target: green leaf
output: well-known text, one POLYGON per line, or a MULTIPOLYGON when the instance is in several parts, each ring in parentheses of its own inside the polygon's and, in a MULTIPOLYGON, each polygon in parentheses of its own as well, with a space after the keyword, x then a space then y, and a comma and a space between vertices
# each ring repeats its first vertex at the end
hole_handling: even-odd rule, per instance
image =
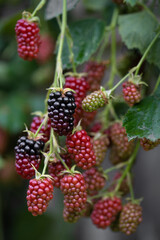
MULTIPOLYGON (((148 46, 156 35, 156 32, 159 26, 159 24, 156 19, 147 12, 145 11, 141 11, 141 12, 130 14, 128 14, 120 16, 118 21, 119 23, 119 31, 123 41, 129 49, 132 49, 137 48, 140 50, 141 54, 143 54, 148 46)), ((160 37, 155 43, 150 51, 147 56, 147 60, 151 63, 155 64, 156 65, 160 68, 160 53, 159 55, 160 49, 160 37)))
POLYGON ((129 4, 133 7, 134 6, 138 3, 138 0, 125 0, 124 2, 129 4))
MULTIPOLYGON (((73 40, 73 49, 75 64, 77 65, 81 64, 89 59, 91 56, 97 49, 103 37, 105 29, 105 24, 103 21, 96 19, 85 19, 87 20, 83 20, 76 22, 69 26, 71 35, 73 40)), ((68 45, 66 39, 65 39, 63 51, 62 55, 62 59, 64 68, 70 68, 71 66, 71 62, 70 64, 68 45)))
POLYGON ((86 8, 89 10, 95 11, 100 10, 104 10, 104 8, 105 8, 107 4, 111 2, 110 0, 97 0, 99 1, 95 0, 83 0, 83 2, 86 8))
POLYGON ((160 138, 160 88, 159 88, 154 95, 147 97, 138 104, 129 109, 127 113, 124 118, 123 125, 126 129, 127 134, 130 140, 136 138, 136 137, 141 138, 145 137, 150 140, 154 141, 160 138))
MULTIPOLYGON (((62 13, 63 5, 63 0, 49 0, 47 4, 47 6, 45 12, 45 16, 46 20, 49 20, 55 17, 56 17, 62 13)), ((67 0, 67 10, 70 10, 75 7, 75 6, 79 0, 67 0)))

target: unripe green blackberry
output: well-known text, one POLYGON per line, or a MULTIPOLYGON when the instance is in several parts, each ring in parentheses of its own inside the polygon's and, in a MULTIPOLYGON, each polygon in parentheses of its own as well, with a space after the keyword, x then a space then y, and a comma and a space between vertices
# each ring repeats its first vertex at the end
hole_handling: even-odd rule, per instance
POLYGON ((147 151, 148 151, 154 148, 158 145, 160 144, 160 139, 159 139, 154 142, 146 138, 142 138, 141 140, 140 138, 140 144, 146 152, 147 151))
POLYGON ((135 232, 137 228, 137 226, 141 223, 142 219, 142 209, 140 205, 129 202, 124 206, 123 207, 122 211, 120 215, 120 219, 119 223, 120 231, 121 231, 127 235, 129 235, 135 232))
POLYGON ((105 94, 102 90, 97 90, 99 91, 95 91, 89 95, 83 100, 82 105, 83 110, 87 112, 92 112, 98 109, 99 108, 103 107, 108 101, 108 100, 105 94))

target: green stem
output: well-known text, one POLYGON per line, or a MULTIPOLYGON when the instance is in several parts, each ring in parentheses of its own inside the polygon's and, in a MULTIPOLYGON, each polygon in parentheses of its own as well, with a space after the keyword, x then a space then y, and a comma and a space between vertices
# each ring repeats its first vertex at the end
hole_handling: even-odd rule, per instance
POLYGON ((132 155, 129 159, 127 163, 127 165, 122 175, 119 179, 117 183, 117 185, 114 191, 116 193, 117 193, 121 185, 121 184, 127 175, 127 174, 131 169, 137 154, 139 147, 139 142, 136 146, 134 151, 132 155))
POLYGON ((134 193, 132 184, 131 173, 129 172, 128 171, 127 178, 130 191, 131 199, 133 203, 134 201, 134 193))
POLYGON ((121 163, 117 165, 105 170, 104 173, 106 174, 112 171, 119 169, 123 167, 128 163, 125 162, 123 163, 121 163))
POLYGON ((47 168, 50 155, 47 155, 46 159, 45 157, 43 172, 42 170, 42 175, 44 175, 46 171, 47 168))
POLYGON ((39 132, 44 124, 45 124, 47 116, 43 119, 43 120, 39 127, 34 135, 34 138, 36 138, 39 133, 39 132))
POLYGON ((46 1, 47 0, 41 0, 40 2, 35 9, 32 14, 31 17, 34 17, 36 15, 37 11, 38 11, 45 5, 46 1))
POLYGON ((138 75, 139 70, 148 53, 158 38, 160 34, 160 31, 159 31, 154 38, 147 48, 139 62, 137 66, 136 65, 136 70, 135 75, 138 75))
POLYGON ((115 120, 119 120, 118 116, 117 115, 113 106, 112 102, 110 100, 109 105, 109 109, 111 113, 115 120))
POLYGON ((59 153, 55 153, 56 157, 60 160, 63 165, 68 172, 71 172, 66 163, 64 162, 66 161, 62 161, 64 160, 60 157, 59 153))
POLYGON ((160 83, 160 74, 157 80, 156 84, 154 88, 153 92, 154 94, 157 89, 160 83))
POLYGON ((101 61, 102 57, 103 54, 107 44, 109 40, 109 35, 108 31, 107 31, 104 37, 103 43, 102 44, 99 50, 99 52, 97 56, 97 60, 100 61, 101 61))
POLYGON ((110 89, 111 93, 123 82, 124 82, 124 81, 130 74, 130 72, 124 76, 111 90, 110 89))

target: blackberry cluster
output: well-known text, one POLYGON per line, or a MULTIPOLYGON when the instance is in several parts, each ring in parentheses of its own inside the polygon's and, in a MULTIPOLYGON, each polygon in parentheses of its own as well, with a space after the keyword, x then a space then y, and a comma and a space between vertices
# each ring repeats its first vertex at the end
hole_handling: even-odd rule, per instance
POLYGON ((122 123, 118 123, 118 122, 112 125, 110 134, 111 136, 111 140, 114 146, 114 150, 120 159, 125 160, 132 154, 134 147, 134 141, 128 141, 128 139, 127 134, 125 129, 122 125, 122 123))
POLYGON ((108 101, 106 96, 104 92, 100 90, 98 91, 96 91, 92 93, 85 98, 82 103, 82 107, 84 111, 88 112, 92 112, 98 109, 99 108, 103 107, 108 101))
MULTIPOLYGON (((49 140, 50 136, 51 126, 51 121, 49 118, 45 127, 45 125, 42 126, 40 131, 39 132, 41 135, 42 133, 41 141, 42 139, 45 143, 49 140)), ((36 133, 36 132, 41 124, 43 122, 44 118, 39 116, 35 116, 32 121, 30 128, 30 131, 34 133, 36 133)))
POLYGON ((86 184, 87 191, 88 195, 92 196, 97 194, 99 190, 100 190, 105 186, 106 180, 103 176, 101 172, 97 169, 93 167, 94 168, 89 169, 83 173, 83 174, 86 184))
POLYGON ((160 144, 160 139, 159 139, 154 142, 146 138, 142 138, 141 140, 140 138, 140 144, 146 152, 147 151, 148 151, 154 148, 160 144))
POLYGON ((103 62, 97 63, 99 62, 91 61, 90 61, 85 65, 84 72, 88 73, 87 74, 87 82, 89 83, 90 87, 89 91, 90 90, 92 92, 97 90, 100 89, 100 85, 106 69, 106 64, 103 62))
MULTIPOLYGON (((60 188, 60 182, 63 177, 62 171, 64 171, 65 170, 64 165, 60 162, 62 161, 58 160, 55 162, 50 162, 48 166, 48 171, 49 175, 53 178, 53 186, 58 187, 56 188, 60 188)), ((62 160, 65 161, 65 162, 69 168, 71 165, 71 159, 69 154, 64 154, 62 155, 61 156, 62 160)))
POLYGON ((140 85, 137 85, 131 82, 127 81, 128 82, 123 83, 123 94, 124 100, 129 104, 127 105, 132 106, 137 103, 140 102, 141 98, 141 90, 140 85))
POLYGON ((92 139, 92 141, 94 152, 96 156, 96 166, 99 166, 103 161, 105 157, 109 144, 109 140, 107 136, 105 135, 101 136, 100 138, 96 139, 92 139))
POLYGON ((27 192, 27 198, 26 196, 27 201, 28 211, 32 213, 33 216, 41 215, 42 213, 46 211, 48 205, 50 200, 53 198, 53 187, 52 180, 49 178, 46 178, 42 179, 31 179, 29 183, 29 188, 27 192))
POLYGON ((116 197, 112 197, 114 198, 109 198, 103 199, 98 201, 94 206, 93 213, 92 211, 91 217, 93 224, 94 224, 99 228, 105 229, 106 228, 111 225, 112 222, 114 222, 119 212, 121 211, 122 207, 121 203, 121 199, 116 197))
POLYGON ((19 56, 25 60, 32 61, 30 60, 36 59, 39 51, 40 41, 39 28, 37 24, 33 22, 30 22, 26 20, 22 19, 21 19, 17 21, 15 28, 16 35, 18 46, 18 52, 19 56))
POLYGON ((96 157, 93 150, 93 145, 92 145, 90 137, 88 136, 86 131, 83 130, 75 132, 73 135, 69 135, 67 136, 66 145, 68 149, 68 151, 71 155, 71 156, 76 163, 77 166, 85 170, 90 168, 94 166, 96 163, 96 157))
POLYGON ((18 140, 17 145, 15 148, 16 160, 15 164, 17 173, 23 177, 23 178, 28 179, 32 178, 35 174, 35 170, 32 166, 33 164, 35 168, 38 169, 40 164, 41 158, 41 151, 42 151, 44 146, 44 142, 42 140, 38 140, 28 139, 27 137, 23 136, 18 140))
MULTIPOLYGON (((61 179, 61 184, 60 188, 61 190, 64 194, 64 206, 65 204, 64 214, 65 220, 69 219, 71 218, 74 222, 76 216, 80 216, 85 208, 87 199, 87 195, 85 181, 83 175, 79 174, 73 174, 75 175, 67 174, 61 179)), ((78 220, 77 217, 76 220, 78 220)))
POLYGON ((142 209, 140 205, 129 202, 124 206, 123 207, 122 211, 120 215, 119 226, 121 231, 127 235, 129 235, 135 232, 137 228, 137 226, 141 223, 142 219, 142 209))
POLYGON ((87 90, 89 89, 89 86, 87 82, 85 77, 67 76, 66 79, 64 87, 67 88, 73 89, 75 91, 74 96, 75 98, 76 108, 74 116, 75 122, 75 126, 78 123, 81 118, 83 118, 82 100, 86 97, 87 90))
POLYGON ((59 91, 55 91, 57 92, 51 92, 49 96, 48 103, 48 115, 51 121, 51 126, 57 134, 61 136, 63 135, 67 135, 73 130, 74 124, 74 119, 73 115, 75 111, 76 106, 74 97, 73 92, 69 91, 65 92, 59 91))

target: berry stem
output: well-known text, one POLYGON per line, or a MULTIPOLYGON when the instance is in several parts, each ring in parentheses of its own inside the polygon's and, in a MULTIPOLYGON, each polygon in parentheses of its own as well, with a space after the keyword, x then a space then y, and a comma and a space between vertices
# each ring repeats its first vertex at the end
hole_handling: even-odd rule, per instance
POLYGON ((138 151, 139 149, 139 143, 137 143, 137 144, 134 151, 132 155, 127 162, 127 165, 122 175, 119 179, 117 183, 117 185, 114 191, 116 193, 117 193, 120 187, 122 182, 126 176, 127 174, 131 169, 135 159, 138 151))
POLYGON ((127 177, 129 188, 132 202, 134 202, 134 193, 132 183, 131 177, 131 173, 129 172, 128 171, 127 177))
POLYGON ((31 17, 34 17, 36 15, 37 11, 38 11, 45 5, 46 1, 47 0, 41 0, 40 2, 35 9, 31 15, 31 17))
POLYGON ((114 118, 114 119, 118 121, 119 119, 117 115, 113 106, 112 102, 111 101, 107 104, 109 104, 109 108, 110 112, 114 118))
POLYGON ((106 174, 110 172, 124 167, 127 163, 125 162, 123 163, 117 164, 117 165, 107 169, 104 171, 104 174, 106 174))
POLYGON ((39 127, 34 135, 34 138, 36 138, 39 133, 39 132, 44 124, 46 123, 48 116, 46 115, 39 127))
POLYGON ((61 162, 67 171, 71 173, 71 172, 66 163, 65 164, 65 160, 64 162, 63 160, 57 151, 55 154, 56 156, 61 162))
POLYGON ((156 84, 154 88, 153 92, 154 94, 157 89, 160 83, 160 74, 157 80, 156 84))
POLYGON ((102 57, 103 54, 107 44, 108 43, 110 34, 107 32, 111 30, 110 29, 108 30, 107 28, 105 35, 104 34, 104 39, 102 44, 99 50, 99 52, 97 56, 97 60, 100 61, 101 61, 102 57))

